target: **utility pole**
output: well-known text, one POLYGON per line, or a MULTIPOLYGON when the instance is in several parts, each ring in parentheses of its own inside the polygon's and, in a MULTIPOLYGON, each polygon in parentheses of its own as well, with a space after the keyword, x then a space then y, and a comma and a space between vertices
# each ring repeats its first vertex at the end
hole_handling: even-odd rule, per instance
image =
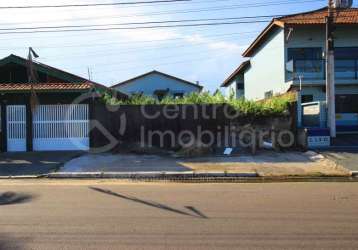
POLYGON ((31 87, 30 104, 31 110, 33 114, 34 114, 36 107, 38 104, 38 99, 35 91, 34 84, 38 82, 38 79, 36 71, 34 69, 33 61, 33 57, 37 58, 39 57, 37 53, 31 48, 33 47, 29 47, 28 54, 27 66, 28 78, 28 83, 29 83, 31 87))
POLYGON ((88 73, 88 80, 92 81, 90 80, 92 80, 91 77, 90 67, 88 65, 87 69, 88 73))
POLYGON ((334 27, 333 13, 334 9, 333 4, 333 0, 328 0, 328 15, 326 18, 326 49, 325 53, 326 69, 326 99, 328 110, 327 114, 328 120, 328 126, 330 130, 330 136, 335 139, 336 136, 336 122, 335 99, 335 77, 334 54, 334 39, 333 35, 334 27))

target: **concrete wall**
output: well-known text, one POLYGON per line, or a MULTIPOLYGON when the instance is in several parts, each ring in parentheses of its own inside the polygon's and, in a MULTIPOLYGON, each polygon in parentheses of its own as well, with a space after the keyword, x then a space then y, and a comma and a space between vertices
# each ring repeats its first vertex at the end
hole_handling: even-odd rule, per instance
MULTIPOLYGON (((286 48, 291 48, 314 47, 320 47, 325 48, 325 26, 304 26, 302 27, 294 27, 292 32, 286 44, 286 48)), ((358 37, 357 26, 338 26, 335 32, 335 47, 354 47, 358 46, 358 37)), ((286 36, 288 32, 286 29, 286 36)))
POLYGON ((284 92, 288 89, 289 85, 285 84, 285 63, 284 40, 284 29, 277 29, 253 56, 250 60, 251 62, 251 67, 245 72, 245 98, 247 99, 256 100, 263 99, 265 92, 271 91, 275 94, 284 92))
POLYGON ((140 93, 151 96, 157 90, 164 90, 169 89, 169 94, 182 93, 184 94, 192 92, 199 92, 200 88, 197 87, 172 78, 167 77, 158 73, 154 73, 138 79, 137 79, 120 86, 114 88, 120 91, 127 94, 140 93))

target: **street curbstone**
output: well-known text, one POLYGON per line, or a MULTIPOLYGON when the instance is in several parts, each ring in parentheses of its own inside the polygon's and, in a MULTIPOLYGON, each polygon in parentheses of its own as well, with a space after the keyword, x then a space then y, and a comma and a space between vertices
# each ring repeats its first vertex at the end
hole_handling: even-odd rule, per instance
POLYGON ((58 172, 56 173, 51 173, 46 176, 49 178, 65 178, 92 179, 97 178, 120 179, 176 179, 199 178, 242 178, 259 177, 258 173, 235 173, 213 172, 204 173, 188 172, 102 172, 83 172, 79 173, 71 172, 58 172))
POLYGON ((46 175, 19 175, 17 176, 0 176, 0 180, 15 179, 37 179, 46 177, 46 175))

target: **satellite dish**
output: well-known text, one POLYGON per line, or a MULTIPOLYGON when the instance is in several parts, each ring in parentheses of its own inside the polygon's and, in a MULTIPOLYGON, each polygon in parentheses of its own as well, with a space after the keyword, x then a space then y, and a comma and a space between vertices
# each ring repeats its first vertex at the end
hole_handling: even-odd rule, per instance
POLYGON ((353 4, 353 0, 334 0, 334 7, 337 8, 351 8, 353 4))

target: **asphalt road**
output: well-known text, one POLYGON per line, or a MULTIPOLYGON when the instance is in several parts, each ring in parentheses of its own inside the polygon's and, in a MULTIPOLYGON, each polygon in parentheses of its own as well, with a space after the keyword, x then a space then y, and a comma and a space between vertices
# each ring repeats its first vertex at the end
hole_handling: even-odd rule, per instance
POLYGON ((58 181, 0 181, 0 249, 156 249, 335 249, 358 249, 358 183, 282 183, 260 184, 155 184, 116 183, 103 181, 72 181, 68 182, 58 181))

